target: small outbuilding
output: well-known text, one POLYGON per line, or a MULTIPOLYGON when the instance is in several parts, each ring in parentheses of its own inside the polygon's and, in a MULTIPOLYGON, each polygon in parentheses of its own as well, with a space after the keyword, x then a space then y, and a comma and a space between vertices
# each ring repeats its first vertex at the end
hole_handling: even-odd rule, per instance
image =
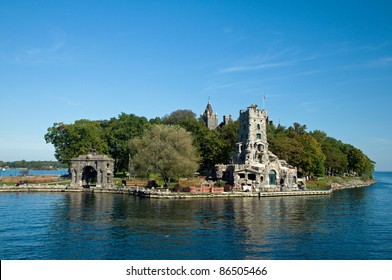
POLYGON ((101 188, 111 187, 113 183, 114 160, 105 155, 99 155, 94 151, 92 151, 86 155, 80 155, 79 157, 71 159, 71 173, 72 177, 71 182, 71 187, 88 188, 92 187, 101 188))

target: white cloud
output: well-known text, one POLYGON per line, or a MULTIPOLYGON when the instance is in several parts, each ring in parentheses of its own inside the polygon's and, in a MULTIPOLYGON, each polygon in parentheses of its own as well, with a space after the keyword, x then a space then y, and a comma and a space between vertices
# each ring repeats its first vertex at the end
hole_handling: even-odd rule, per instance
POLYGON ((286 48, 276 51, 268 51, 262 55, 257 55, 249 56, 235 63, 231 66, 225 67, 219 70, 218 69, 218 73, 231 73, 253 71, 275 68, 288 67, 303 63, 303 62, 317 59, 319 56, 307 54, 305 50, 303 50, 293 47, 286 48))
POLYGON ((374 138, 372 141, 372 142, 380 144, 385 144, 389 145, 392 144, 392 139, 380 138, 374 138))
POLYGON ((379 67, 387 67, 392 66, 392 56, 386 56, 369 62, 368 66, 379 67))

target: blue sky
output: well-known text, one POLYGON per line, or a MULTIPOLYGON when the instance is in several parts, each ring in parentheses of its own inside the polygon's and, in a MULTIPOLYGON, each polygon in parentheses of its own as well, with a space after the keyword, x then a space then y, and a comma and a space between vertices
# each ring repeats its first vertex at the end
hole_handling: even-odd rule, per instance
POLYGON ((37 1, 0 0, 0 101, 1 115, 0 160, 53 160, 54 148, 43 139, 47 129, 55 122, 71 123, 78 119, 109 119, 123 112, 151 118, 160 117, 178 109, 189 109, 198 114, 204 111, 208 98, 221 119, 225 113, 238 119, 239 111, 254 103, 261 105, 266 94, 266 108, 274 122, 287 126, 295 122, 307 125, 309 130, 321 129, 330 136, 358 147, 377 163, 376 170, 392 170, 392 3, 387 1, 150 1, 37 1))

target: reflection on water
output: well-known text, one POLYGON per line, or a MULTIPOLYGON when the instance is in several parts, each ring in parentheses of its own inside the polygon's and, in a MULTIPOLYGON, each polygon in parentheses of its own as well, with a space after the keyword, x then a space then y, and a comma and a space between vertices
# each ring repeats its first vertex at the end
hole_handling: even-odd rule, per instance
POLYGON ((142 199, 126 195, 83 193, 5 193, 0 195, 1 228, 0 233, 0 259, 7 259, 392 259, 392 223, 389 215, 391 192, 391 173, 381 173, 378 184, 370 188, 339 191, 330 196, 249 198, 225 199, 161 200, 142 199))

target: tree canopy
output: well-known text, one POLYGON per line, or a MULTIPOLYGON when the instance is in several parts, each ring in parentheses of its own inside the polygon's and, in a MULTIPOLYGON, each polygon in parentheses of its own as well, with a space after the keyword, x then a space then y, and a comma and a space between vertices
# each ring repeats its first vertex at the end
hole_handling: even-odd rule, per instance
POLYGON ((167 185, 171 178, 188 177, 192 177, 199 167, 198 163, 199 159, 196 148, 193 145, 192 135, 180 126, 154 125, 151 129, 145 132, 141 137, 135 138, 130 141, 130 148, 137 151, 132 160, 132 164, 138 174, 146 177, 153 173, 157 173, 161 175, 167 185))
POLYGON ((83 120, 78 120, 73 124, 55 123, 52 127, 48 128, 48 131, 45 135, 45 139, 47 143, 52 143, 55 148, 55 157, 60 162, 66 164, 70 163, 71 158, 76 157, 81 154, 87 154, 91 149, 95 149, 99 153, 108 154, 109 150, 108 144, 105 140, 105 135, 101 125, 101 121, 93 121, 82 119, 83 120))
POLYGON ((50 127, 45 135, 45 139, 47 143, 52 143, 55 148, 55 157, 60 162, 69 165, 72 158, 82 154, 88 153, 91 149, 95 149, 99 153, 109 155, 115 159, 116 171, 123 171, 127 170, 130 156, 128 141, 135 137, 142 135, 145 130, 149 129, 150 125, 146 118, 137 116, 130 114, 121 113, 117 118, 112 118, 109 120, 94 121, 88 120, 77 120, 74 124, 55 123, 50 127))
MULTIPOLYGON (((77 120, 72 124, 56 123, 50 127, 45 135, 46 142, 54 144, 56 160, 64 164, 70 164, 70 159, 84 153, 88 153, 93 148, 99 153, 106 154, 115 159, 115 172, 129 171, 131 160, 137 151, 128 144, 136 137, 140 141, 141 137, 150 132, 152 128, 162 130, 162 135, 165 126, 180 127, 191 136, 191 142, 200 157, 198 170, 201 174, 210 175, 216 164, 225 164, 229 163, 235 150, 235 144, 238 140, 238 131, 239 125, 238 121, 231 122, 214 130, 209 130, 201 118, 196 118, 196 114, 189 110, 177 110, 161 118, 155 118, 148 121, 145 117, 122 113, 116 118, 108 120, 93 121, 89 120, 77 120)), ((351 174, 366 175, 371 176, 374 170, 374 163, 359 149, 328 136, 325 132, 318 130, 307 132, 307 126, 295 122, 293 125, 287 128, 280 125, 276 126, 272 124, 267 125, 267 137, 269 144, 269 150, 280 158, 292 165, 298 167, 299 175, 313 175, 317 176, 351 174)), ((169 137, 174 142, 179 140, 175 138, 169 137)), ((155 142, 152 137, 149 142, 155 142)), ((175 131, 175 135, 181 132, 175 131)))
POLYGON ((129 160, 132 155, 129 146, 128 142, 132 139, 136 137, 140 137, 144 132, 146 130, 150 128, 150 125, 146 118, 137 116, 132 114, 121 113, 117 118, 113 118, 107 122, 105 129, 106 140, 108 144, 109 150, 110 155, 114 158, 115 162, 116 171, 129 170, 129 160))
POLYGON ((289 164, 299 167, 299 172, 305 175, 313 175, 317 176, 330 175, 339 175, 348 174, 367 175, 371 177, 374 170, 374 163, 360 150, 348 144, 345 144, 340 141, 328 136, 325 132, 318 130, 308 133, 306 130, 306 125, 302 125, 295 123, 288 128, 281 126, 268 125, 267 129, 269 146, 270 150, 280 158, 286 160, 289 164))

